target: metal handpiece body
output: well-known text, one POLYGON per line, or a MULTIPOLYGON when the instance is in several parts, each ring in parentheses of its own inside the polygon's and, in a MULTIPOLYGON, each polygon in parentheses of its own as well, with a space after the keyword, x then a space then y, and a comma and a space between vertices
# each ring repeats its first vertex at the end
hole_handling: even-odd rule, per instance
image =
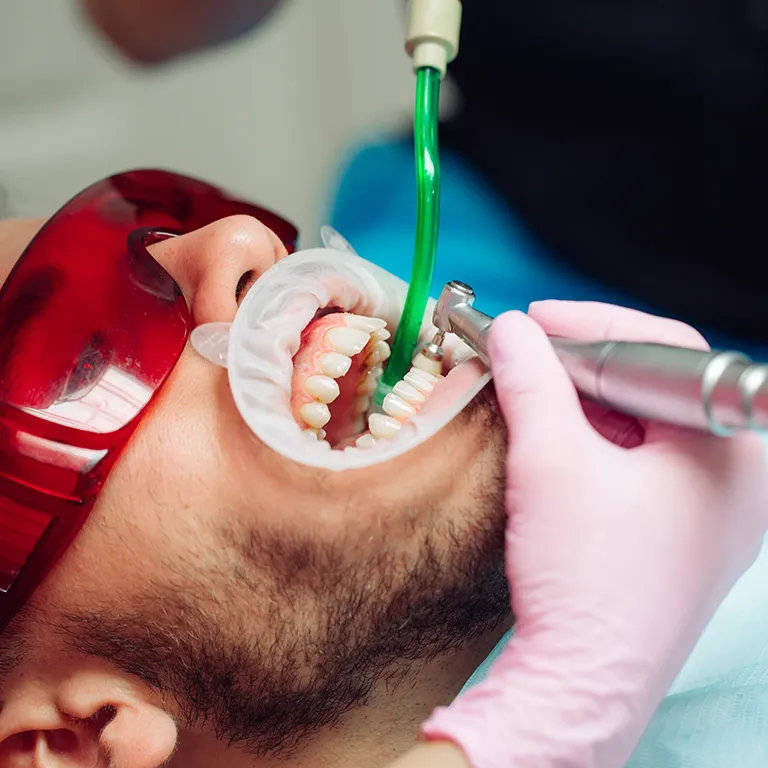
MULTIPOLYGON (((551 337, 552 345, 581 395, 606 407, 638 417, 725 435, 740 431, 768 431, 768 365, 753 364, 748 357, 738 352, 704 351, 658 344, 615 341, 589 343, 551 337)), ((489 364, 487 341, 492 318, 474 309, 474 291, 464 283, 449 283, 444 289, 435 310, 433 322, 440 330, 457 335, 474 350, 483 361, 489 364)))

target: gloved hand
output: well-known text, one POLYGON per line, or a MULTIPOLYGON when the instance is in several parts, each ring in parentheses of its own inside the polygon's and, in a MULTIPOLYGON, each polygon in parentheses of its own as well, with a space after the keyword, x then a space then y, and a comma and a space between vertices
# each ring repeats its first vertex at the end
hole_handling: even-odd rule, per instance
MULTIPOLYGON (((437 710, 422 731, 442 751, 446 742, 457 743, 473 768, 618 768, 624 765, 653 714, 721 600, 757 556, 768 521, 768 476, 761 442, 755 436, 721 439, 654 423, 644 423, 590 406, 585 410, 544 334, 595 340, 611 338, 703 347, 703 338, 687 325, 599 304, 548 302, 532 305, 529 317, 513 311, 494 321, 490 349, 498 398, 509 429, 507 567, 517 625, 515 636, 484 683, 464 694, 450 708, 437 710)), ((455 760, 456 751, 442 753, 455 760)))

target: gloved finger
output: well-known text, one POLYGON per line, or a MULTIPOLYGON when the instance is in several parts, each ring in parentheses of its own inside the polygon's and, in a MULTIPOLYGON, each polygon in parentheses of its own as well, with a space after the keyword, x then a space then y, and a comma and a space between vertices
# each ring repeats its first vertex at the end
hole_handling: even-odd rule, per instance
POLYGON ((680 321, 659 317, 635 310, 597 302, 581 302, 549 300, 531 303, 528 313, 548 334, 576 340, 593 341, 614 340, 656 343, 699 349, 709 349, 708 343, 696 329, 680 321))
POLYGON ((528 456, 547 455, 554 446, 562 446, 564 442, 572 443, 574 436, 582 434, 588 426, 575 388, 542 329, 522 312, 515 311, 505 313, 496 318, 490 330, 489 349, 497 397, 508 428, 510 453, 521 447, 528 456))
MULTIPOLYGON (((652 315, 635 310, 597 302, 548 301, 533 302, 529 308, 529 315, 550 335, 585 341, 619 340, 623 341, 655 343, 707 350, 709 345, 700 332, 688 325, 679 321, 652 315)), ((639 421, 630 417, 608 417, 609 411, 593 410, 589 415, 590 421, 598 432, 619 446, 625 434, 630 434, 634 428, 633 423, 640 425, 644 432, 644 442, 649 443, 679 439, 686 430, 657 422, 639 421)))

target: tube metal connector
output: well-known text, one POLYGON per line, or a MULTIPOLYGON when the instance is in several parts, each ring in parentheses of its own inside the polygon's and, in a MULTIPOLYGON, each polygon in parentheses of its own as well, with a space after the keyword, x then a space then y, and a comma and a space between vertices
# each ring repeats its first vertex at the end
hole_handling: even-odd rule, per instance
POLYGON ((463 8, 460 0, 409 0, 407 14, 406 50, 413 61, 414 71, 426 67, 431 67, 439 71, 441 78, 445 77, 448 65, 458 56, 463 8))

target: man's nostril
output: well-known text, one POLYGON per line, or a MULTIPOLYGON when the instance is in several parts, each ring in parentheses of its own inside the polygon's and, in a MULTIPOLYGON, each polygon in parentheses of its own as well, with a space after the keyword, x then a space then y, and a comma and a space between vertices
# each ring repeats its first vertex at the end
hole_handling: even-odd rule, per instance
POLYGON ((242 300, 252 285, 255 281, 254 276, 254 272, 251 270, 243 274, 238 282, 236 289, 236 301, 239 305, 242 300))
POLYGON ((70 754, 79 751, 80 745, 80 741, 77 734, 73 730, 67 729, 55 729, 57 730, 48 731, 45 736, 49 749, 56 754, 70 754))

